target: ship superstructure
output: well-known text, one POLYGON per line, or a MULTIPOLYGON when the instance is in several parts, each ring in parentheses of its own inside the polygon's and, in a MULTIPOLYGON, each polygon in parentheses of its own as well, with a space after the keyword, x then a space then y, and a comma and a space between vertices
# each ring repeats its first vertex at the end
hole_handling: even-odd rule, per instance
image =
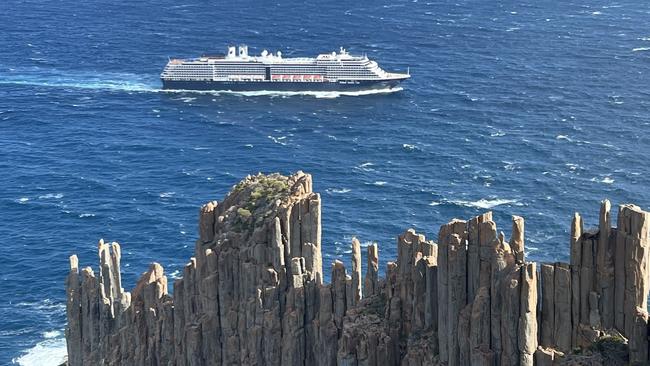
POLYGON ((366 56, 351 55, 343 48, 336 52, 319 55, 315 58, 301 57, 284 58, 279 50, 274 54, 265 50, 258 56, 249 55, 247 45, 240 45, 239 47, 229 46, 226 55, 205 55, 199 58, 185 59, 171 59, 163 70, 161 77, 164 89, 197 90, 209 90, 256 91, 260 90, 281 91, 336 91, 394 89, 401 81, 410 77, 410 73, 396 73, 386 72, 366 56))

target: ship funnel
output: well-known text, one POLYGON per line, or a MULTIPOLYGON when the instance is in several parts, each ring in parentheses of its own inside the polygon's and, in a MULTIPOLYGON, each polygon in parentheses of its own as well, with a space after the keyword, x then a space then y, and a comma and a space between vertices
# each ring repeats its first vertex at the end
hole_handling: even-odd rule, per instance
POLYGON ((230 58, 232 57, 236 57, 236 48, 233 46, 229 46, 228 48, 228 52, 227 56, 230 58))
POLYGON ((248 49, 247 45, 240 45, 239 48, 239 56, 242 57, 247 57, 248 55, 248 49))
POLYGON ((277 57, 280 58, 282 57, 282 52, 281 51, 277 51, 277 57))

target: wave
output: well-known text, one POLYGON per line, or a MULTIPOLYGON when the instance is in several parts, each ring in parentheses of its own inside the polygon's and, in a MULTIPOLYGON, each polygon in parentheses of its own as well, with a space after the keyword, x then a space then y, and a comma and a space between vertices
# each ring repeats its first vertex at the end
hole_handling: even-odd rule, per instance
POLYGON ((336 188, 329 188, 325 190, 328 193, 343 194, 348 193, 352 190, 345 188, 338 189, 336 188))
POLYGON ((505 205, 515 205, 520 206, 521 204, 518 200, 508 199, 500 199, 480 199, 475 201, 453 200, 449 201, 449 203, 454 204, 460 206, 483 209, 490 209, 498 206, 505 205))
POLYGON ((371 172, 376 170, 373 168, 374 164, 370 162, 365 162, 355 167, 355 168, 366 172, 371 172))
POLYGON ((59 199, 64 197, 63 193, 55 193, 57 194, 51 193, 47 193, 49 194, 42 195, 37 198, 42 199, 59 199))
POLYGON ((46 70, 39 68, 29 68, 24 70, 14 69, 10 69, 10 72, 5 72, 0 79, 0 84, 21 85, 49 87, 77 89, 102 90, 132 92, 155 92, 160 90, 150 79, 138 75, 122 73, 112 73, 80 72, 73 73, 69 71, 63 71, 54 69, 46 70))
POLYGON ((437 206, 445 204, 449 204, 459 206, 482 209, 490 209, 498 206, 505 205, 509 205, 520 206, 524 205, 517 200, 513 199, 507 199, 492 198, 488 199, 480 199, 475 201, 457 200, 448 200, 444 199, 440 201, 433 201, 429 203, 429 206, 437 206))
POLYGON ((157 90, 157 92, 170 93, 189 93, 213 95, 230 95, 252 97, 264 96, 279 97, 304 96, 311 96, 317 98, 329 99, 336 98, 343 96, 361 96, 379 94, 389 94, 404 90, 402 86, 393 88, 380 89, 360 91, 273 91, 269 90, 251 91, 207 91, 197 90, 175 89, 163 89, 157 90))
POLYGON ((605 176, 603 177, 593 177, 590 181, 599 183, 608 184, 612 184, 616 181, 614 179, 609 176, 605 176))
POLYGON ((637 48, 633 48, 632 50, 633 52, 646 51, 650 51, 650 47, 639 47, 637 48))
POLYGON ((65 338, 62 336, 60 331, 44 332, 44 339, 33 347, 24 351, 22 355, 13 359, 12 358, 12 363, 24 366, 57 366, 62 364, 66 360, 67 352, 65 338))

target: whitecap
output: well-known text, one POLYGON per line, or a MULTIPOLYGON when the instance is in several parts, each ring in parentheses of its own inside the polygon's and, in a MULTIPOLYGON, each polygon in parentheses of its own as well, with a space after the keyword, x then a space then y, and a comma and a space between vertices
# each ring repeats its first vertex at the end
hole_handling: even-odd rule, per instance
POLYGON ((61 331, 57 330, 53 330, 51 331, 47 331, 43 333, 43 337, 46 339, 56 338, 57 337, 61 336, 61 331))
POLYGON ((326 192, 330 193, 343 194, 348 193, 352 190, 345 188, 330 188, 326 189, 326 192))
POLYGON ((57 366, 62 364, 66 360, 67 352, 65 338, 60 336, 60 332, 56 337, 48 338, 38 343, 33 347, 24 351, 22 355, 16 358, 12 359, 12 363, 24 366, 57 366))
POLYGON ((595 15, 600 15, 603 13, 599 11, 595 11, 590 14, 595 15))
POLYGON ((378 186, 383 186, 388 182, 382 181, 375 181, 373 184, 373 185, 378 186))
POLYGON ((248 148, 252 148, 255 146, 252 144, 245 144, 244 146, 248 148))
POLYGON ((601 178, 597 177, 593 177, 591 180, 592 182, 596 182, 606 184, 612 184, 614 183, 614 179, 609 176, 605 176, 601 178))
POLYGON ((21 204, 26 204, 29 200, 29 198, 27 197, 22 197, 18 199, 15 201, 21 204))
POLYGON ((410 144, 408 144, 404 143, 406 144, 402 144, 403 149, 407 151, 411 151, 418 150, 418 147, 416 145, 410 144))
POLYGON ((47 315, 51 315, 53 311, 58 311, 63 312, 66 308, 66 303, 57 303, 51 300, 52 299, 45 299, 38 302, 20 302, 15 305, 18 307, 23 307, 47 313, 47 315))
POLYGON ((80 218, 95 217, 95 214, 91 213, 83 213, 78 216, 80 218))
POLYGON ((441 204, 440 202, 432 201, 433 202, 429 203, 429 206, 437 206, 441 204))
POLYGON ((516 168, 516 166, 514 162, 504 161, 501 162, 505 164, 503 167, 505 170, 510 171, 514 171, 516 168))
POLYGON ((173 279, 177 279, 181 278, 180 274, 180 270, 175 270, 169 274, 169 278, 173 279))
POLYGON ((64 197, 65 196, 61 193, 52 194, 54 193, 47 193, 49 194, 42 195, 37 198, 42 199, 59 199, 64 197))
POLYGON ((279 138, 273 137, 275 136, 268 135, 267 137, 273 141, 274 142, 283 146, 284 146, 288 145, 286 143, 281 141, 287 137, 283 137, 285 136, 279 138))
POLYGON ((159 197, 162 198, 168 198, 172 197, 175 193, 176 192, 163 192, 159 194, 159 197))
POLYGON ((518 200, 508 199, 495 199, 480 199, 476 201, 452 200, 448 202, 456 205, 474 208, 486 209, 490 209, 497 206, 504 205, 521 205, 518 200))
POLYGON ((499 131, 491 133, 490 136, 493 137, 501 137, 506 135, 506 133, 499 130, 499 131))
POLYGON ((569 142, 570 142, 574 141, 572 139, 565 135, 558 135, 557 137, 556 135, 556 140, 565 140, 569 142))
POLYGON ((567 166, 569 169, 570 170, 574 171, 578 169, 579 167, 579 165, 578 164, 570 163, 566 163, 565 166, 567 166))
POLYGON ((650 47, 640 47, 638 48, 633 48, 632 50, 633 52, 646 51, 650 51, 650 47))

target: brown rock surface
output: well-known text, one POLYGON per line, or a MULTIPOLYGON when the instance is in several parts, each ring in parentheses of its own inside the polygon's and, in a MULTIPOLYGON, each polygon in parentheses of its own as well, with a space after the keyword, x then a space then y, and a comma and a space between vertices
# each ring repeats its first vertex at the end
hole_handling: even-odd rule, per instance
POLYGON ((650 282, 649 214, 632 205, 620 206, 617 229, 612 227, 609 201, 602 202, 598 231, 585 231, 579 214, 573 218, 570 243, 571 263, 539 264, 525 261, 523 217, 513 216, 511 238, 507 243, 488 212, 467 221, 454 220, 440 227, 437 244, 410 229, 397 237, 397 261, 387 263, 385 279, 379 279, 378 246, 372 243, 368 248, 365 280, 361 276, 362 255, 360 241, 353 239, 351 273, 339 259, 331 265, 331 284, 323 284, 320 215, 320 196, 312 191, 311 176, 300 172, 288 178, 277 174, 249 176, 233 188, 223 202, 210 202, 201 207, 195 253, 183 270, 183 278, 174 281, 172 298, 162 266, 154 262, 129 293, 123 290, 120 268, 121 249, 118 243, 98 242, 99 272, 88 267, 81 270, 76 256, 71 256, 66 284, 68 365, 82 365, 404 365, 524 365, 603 364, 608 356, 597 349, 603 336, 617 327, 628 342, 632 362, 648 361, 648 329, 647 298, 650 282), (576 346, 582 346, 583 353, 573 354, 576 346))

